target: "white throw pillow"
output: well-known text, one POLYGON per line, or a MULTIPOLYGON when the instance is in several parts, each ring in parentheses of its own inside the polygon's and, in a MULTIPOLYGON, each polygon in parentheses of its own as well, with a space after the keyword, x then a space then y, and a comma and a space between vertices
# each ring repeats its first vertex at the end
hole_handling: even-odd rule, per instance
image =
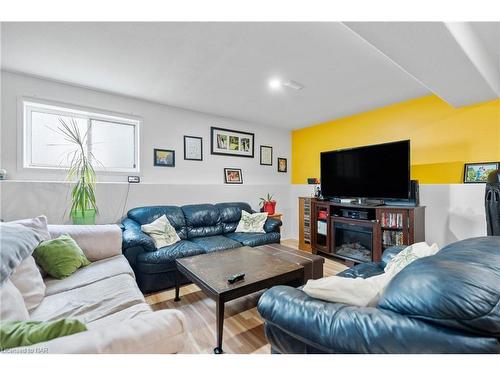
POLYGON ((393 276, 400 272, 402 269, 411 263, 416 259, 436 254, 439 250, 439 246, 435 243, 430 246, 424 242, 420 242, 411 245, 407 247, 399 253, 388 263, 384 269, 384 272, 393 276))
POLYGON ((237 232, 265 233, 264 226, 267 219, 267 213, 255 213, 251 214, 246 211, 242 210, 241 218, 235 231, 237 232))
POLYGON ((22 296, 26 307, 29 310, 36 308, 42 301, 45 295, 45 291, 46 287, 41 274, 32 255, 23 260, 11 275, 10 280, 17 289, 18 289, 22 296))
POLYGON ((8 278, 0 287, 0 321, 24 321, 29 319, 29 314, 24 302, 22 295, 19 291, 8 278))
POLYGON ((48 225, 46 216, 42 215, 34 218, 18 220, 9 223, 14 223, 19 224, 32 229, 41 236, 42 241, 48 240, 52 239, 48 230, 48 225))
POLYGON ((170 223, 165 215, 163 215, 157 219, 150 224, 146 224, 141 226, 141 230, 149 235, 153 240, 157 249, 168 246, 180 241, 180 238, 176 232, 174 227, 170 223))
POLYGON ((383 274, 364 279, 360 277, 356 278, 346 278, 338 276, 332 276, 316 280, 309 280, 302 290, 311 297, 332 302, 343 303, 356 306, 376 306, 385 289, 394 276, 404 268, 415 260, 423 257, 433 255, 439 251, 437 244, 429 246, 425 242, 421 242, 408 246, 392 259, 386 266, 383 274))

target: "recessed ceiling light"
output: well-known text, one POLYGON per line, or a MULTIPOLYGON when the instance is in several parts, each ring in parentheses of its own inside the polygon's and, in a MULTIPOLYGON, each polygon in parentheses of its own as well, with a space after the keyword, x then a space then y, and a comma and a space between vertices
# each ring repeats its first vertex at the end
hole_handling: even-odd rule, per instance
POLYGON ((270 88, 271 89, 275 91, 282 90, 280 89, 286 88, 298 91, 303 89, 304 85, 296 81, 291 80, 283 81, 277 78, 272 78, 274 79, 270 79, 268 83, 270 88))
POLYGON ((305 86, 300 83, 296 81, 290 80, 288 81, 283 83, 283 86, 296 90, 302 90, 304 87, 305 86))
POLYGON ((274 78, 276 79, 271 79, 269 82, 269 87, 274 90, 277 90, 281 88, 282 86, 282 82, 278 79, 274 78))

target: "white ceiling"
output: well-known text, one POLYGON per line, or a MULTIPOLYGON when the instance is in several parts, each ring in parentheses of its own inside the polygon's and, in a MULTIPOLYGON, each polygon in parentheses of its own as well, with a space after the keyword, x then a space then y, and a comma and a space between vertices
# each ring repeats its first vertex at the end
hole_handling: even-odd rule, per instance
MULTIPOLYGON (((401 38, 414 37, 420 33, 403 34, 400 38, 382 37, 387 27, 380 23, 379 40, 368 40, 374 26, 364 32, 361 28, 336 22, 327 23, 185 23, 2 23, 2 69, 40 76, 61 81, 208 113, 291 129, 305 126, 361 112, 439 91, 434 88, 436 75, 424 81, 415 67, 406 68, 402 60, 401 38), (266 82, 273 77, 297 81, 306 87, 298 92, 286 88, 280 92, 271 92, 266 82), (394 56, 389 55, 392 45, 394 56)), ((470 83, 484 87, 483 76, 472 69, 471 79, 453 85, 453 91, 469 92, 461 102, 468 103, 484 99, 482 90, 470 91, 470 83)), ((498 35, 491 36, 491 28, 479 26, 476 31, 482 47, 492 59, 499 56, 498 35)), ((438 47, 456 49, 457 40, 450 38, 435 38, 434 44, 438 47)), ((453 62, 449 58, 437 69, 444 73, 449 70, 459 73, 463 68, 453 70, 453 62)), ((428 57, 413 53, 410 61, 421 59, 425 61, 428 57)), ((426 29, 428 23, 412 23, 417 25, 426 29)), ((432 37, 432 32, 426 32, 427 38, 432 37)), ((438 55, 432 57, 438 60, 442 57, 438 55)))
POLYGON ((500 65, 497 60, 500 49, 500 23, 473 24, 469 23, 417 22, 350 22, 346 25, 386 55, 433 92, 453 106, 458 107, 497 98, 500 93, 500 65), (476 30, 480 30, 479 37, 476 30))

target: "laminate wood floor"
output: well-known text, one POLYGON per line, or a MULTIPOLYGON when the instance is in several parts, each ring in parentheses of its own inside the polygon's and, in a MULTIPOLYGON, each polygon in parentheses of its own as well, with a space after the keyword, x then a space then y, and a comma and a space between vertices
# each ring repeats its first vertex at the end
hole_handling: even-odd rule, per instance
MULTIPOLYGON (((167 309, 177 309, 183 312, 187 319, 190 336, 183 353, 200 353, 211 354, 215 345, 215 326, 216 322, 215 311, 215 302, 209 298, 194 284, 181 287, 181 301, 174 303, 174 289, 163 291, 146 296, 146 300, 154 310, 167 309)), ((245 354, 252 353, 270 354, 270 346, 265 338, 263 322, 256 308, 257 301, 263 292, 258 292, 242 298, 226 303, 225 312, 223 347, 225 353, 245 354)), ((343 264, 329 259, 325 259, 324 270, 324 276, 331 276, 347 268, 343 264)), ((281 244, 297 249, 297 241, 291 240, 282 240, 281 244)))

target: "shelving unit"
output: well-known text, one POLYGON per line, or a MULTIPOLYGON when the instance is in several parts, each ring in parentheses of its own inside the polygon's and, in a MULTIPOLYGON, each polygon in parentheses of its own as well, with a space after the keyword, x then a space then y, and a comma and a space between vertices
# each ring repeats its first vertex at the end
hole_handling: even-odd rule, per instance
POLYGON ((299 242, 298 246, 300 250, 311 252, 311 244, 312 240, 311 235, 311 197, 299 197, 299 242))

